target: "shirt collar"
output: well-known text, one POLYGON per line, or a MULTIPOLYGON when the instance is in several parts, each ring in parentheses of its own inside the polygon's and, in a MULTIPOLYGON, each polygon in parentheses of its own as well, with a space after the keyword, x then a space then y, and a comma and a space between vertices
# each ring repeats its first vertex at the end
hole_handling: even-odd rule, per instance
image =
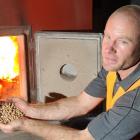
POLYGON ((121 87, 122 85, 122 87, 125 91, 135 82, 139 79, 140 79, 140 64, 129 76, 124 79, 120 81, 119 78, 120 77, 117 77, 117 81, 115 82, 118 82, 121 87))

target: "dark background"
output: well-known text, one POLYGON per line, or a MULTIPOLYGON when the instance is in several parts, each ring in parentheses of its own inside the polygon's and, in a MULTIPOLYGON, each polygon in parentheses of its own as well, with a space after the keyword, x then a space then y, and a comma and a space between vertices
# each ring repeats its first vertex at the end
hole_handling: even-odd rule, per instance
POLYGON ((93 24, 93 31, 96 32, 103 32, 104 27, 107 20, 111 13, 120 7, 124 5, 132 4, 136 4, 140 5, 140 0, 93 0, 93 19, 94 17, 93 24))

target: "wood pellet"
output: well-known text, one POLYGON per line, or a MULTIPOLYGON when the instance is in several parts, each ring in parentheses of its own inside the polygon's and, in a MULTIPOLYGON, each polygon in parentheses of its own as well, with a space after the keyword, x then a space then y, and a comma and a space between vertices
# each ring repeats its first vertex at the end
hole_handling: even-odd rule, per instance
POLYGON ((14 104, 15 103, 11 103, 4 102, 0 103, 0 123, 7 124, 14 120, 18 119, 24 116, 23 112, 20 111, 14 104))

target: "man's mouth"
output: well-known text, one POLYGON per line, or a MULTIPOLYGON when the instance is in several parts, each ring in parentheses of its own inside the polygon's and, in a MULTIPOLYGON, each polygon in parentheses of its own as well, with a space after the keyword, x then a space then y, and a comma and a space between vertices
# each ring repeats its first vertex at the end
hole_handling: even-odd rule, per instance
POLYGON ((117 61, 117 59, 113 57, 104 57, 104 61, 110 64, 115 64, 117 61))

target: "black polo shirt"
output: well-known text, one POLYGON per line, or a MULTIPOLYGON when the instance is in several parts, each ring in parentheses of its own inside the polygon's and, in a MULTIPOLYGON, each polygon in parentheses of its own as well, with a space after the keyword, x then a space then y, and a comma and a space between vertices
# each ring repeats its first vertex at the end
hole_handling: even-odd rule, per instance
MULTIPOLYGON (((88 129, 91 134, 97 140, 129 140, 133 137, 140 132, 140 87, 128 92, 119 98, 114 105, 113 108, 106 112, 104 112, 99 115, 91 121, 88 125, 88 129)), ((96 79, 95 79, 89 84, 85 90, 86 93, 92 96, 97 97, 106 97, 106 76, 108 72, 103 69, 99 72, 99 73, 96 79)), ((114 89, 114 93, 119 88, 117 87, 122 86, 124 90, 127 90, 136 80, 140 79, 140 66, 138 66, 135 71, 131 73, 128 77, 121 81, 119 77, 118 77, 116 81, 114 89)))

